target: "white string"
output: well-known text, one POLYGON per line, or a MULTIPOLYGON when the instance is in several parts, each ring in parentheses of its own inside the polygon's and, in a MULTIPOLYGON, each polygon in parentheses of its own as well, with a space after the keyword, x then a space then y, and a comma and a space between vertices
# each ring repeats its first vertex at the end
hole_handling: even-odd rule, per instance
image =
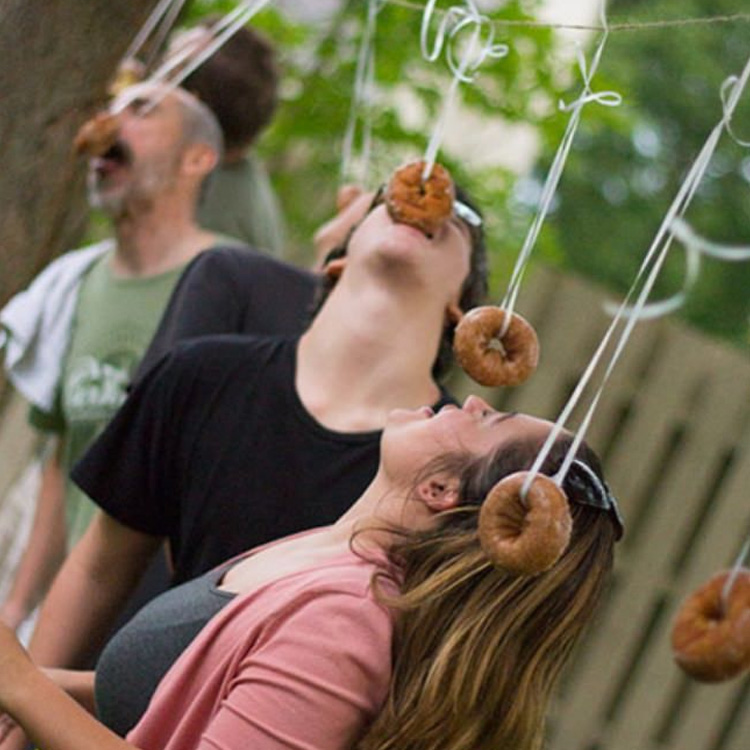
POLYGON ((606 16, 606 0, 600 6, 602 26, 605 30, 595 50, 590 68, 587 67, 585 56, 580 45, 577 45, 577 59, 584 86, 578 98, 570 104, 560 103, 560 110, 571 113, 562 139, 554 158, 543 187, 537 212, 526 236, 513 270, 505 296, 500 306, 507 311, 500 336, 507 332, 531 253, 535 245, 543 223, 548 213, 568 157, 580 121, 583 108, 588 103, 593 102, 609 107, 618 106, 623 98, 617 93, 612 91, 592 92, 591 83, 598 67, 609 33, 606 16))
POLYGON ((184 0, 160 0, 143 25, 136 36, 125 54, 124 59, 133 58, 135 57, 169 8, 174 3, 179 1, 181 6, 184 0))
MULTIPOLYGON (((683 305, 696 282, 700 274, 701 257, 704 256, 730 262, 738 262, 750 260, 750 246, 734 246, 712 242, 697 234, 684 219, 678 216, 673 219, 669 228, 671 236, 683 244, 686 255, 686 273, 683 289, 666 299, 644 305, 638 314, 639 320, 650 320, 672 313, 683 305)), ((604 309, 611 314, 616 314, 616 307, 608 302, 604 309)), ((631 316, 635 313, 632 308, 627 308, 621 313, 625 316, 631 316)))
POLYGON ((169 12, 165 17, 153 39, 151 53, 147 62, 147 68, 151 67, 165 42, 168 35, 172 29, 185 3, 185 0, 177 0, 172 6, 169 12))
POLYGON ((420 44, 422 55, 427 62, 435 62, 444 51, 447 64, 453 74, 453 78, 442 103, 440 112, 425 152, 422 179, 426 180, 431 174, 444 133, 447 118, 460 83, 473 82, 475 73, 488 57, 500 59, 509 53, 508 45, 494 42, 495 29, 488 17, 480 14, 473 0, 464 0, 465 6, 451 6, 442 16, 431 49, 428 44, 430 28, 435 14, 436 0, 428 0, 423 13, 420 34, 420 44), (468 30, 471 34, 460 55, 457 51, 457 46, 463 33, 468 30))
MULTIPOLYGON (((149 107, 154 107, 207 59, 212 55, 256 14, 268 4, 271 0, 250 0, 236 6, 229 14, 218 21, 207 31, 212 40, 205 48, 201 41, 186 47, 166 61, 146 82, 165 84, 150 101, 149 107)), ((126 97, 115 102, 110 110, 114 115, 129 105, 126 97)))
MULTIPOLYGON (((169 87, 176 87, 207 59, 212 55, 259 11, 268 4, 269 0, 251 0, 240 4, 231 12, 221 19, 211 28, 210 33, 214 38, 212 42, 192 57, 188 64, 169 80, 169 87)), ((158 70, 154 77, 158 77, 158 70)))
POLYGON ((728 607, 731 590, 742 567, 750 552, 750 539, 748 539, 743 546, 727 579, 722 589, 721 596, 721 601, 725 612, 728 607))
POLYGON ((720 121, 711 132, 671 205, 648 251, 631 287, 617 311, 601 342, 537 456, 522 487, 522 496, 526 493, 534 478, 539 474, 540 470, 592 376, 617 327, 624 320, 625 324, 597 389, 560 468, 553 479, 560 487, 583 440, 605 386, 617 363, 637 321, 641 319, 641 314, 670 248, 676 220, 685 212, 703 176, 723 130, 730 121, 740 97, 750 77, 750 59, 748 59, 742 74, 739 78, 728 79, 722 87, 722 94, 729 92, 728 96, 722 95, 723 113, 720 121), (648 274, 632 309, 628 308, 629 301, 648 269, 648 274))
POLYGON ((369 170, 371 147, 372 117, 372 101, 374 85, 375 55, 374 39, 378 13, 385 0, 368 0, 366 23, 359 50, 355 75, 355 81, 348 122, 344 137, 342 151, 341 178, 342 183, 355 181, 359 184, 365 184, 369 170), (357 176, 354 175, 353 160, 354 143, 357 126, 358 115, 361 121, 361 151, 357 176))

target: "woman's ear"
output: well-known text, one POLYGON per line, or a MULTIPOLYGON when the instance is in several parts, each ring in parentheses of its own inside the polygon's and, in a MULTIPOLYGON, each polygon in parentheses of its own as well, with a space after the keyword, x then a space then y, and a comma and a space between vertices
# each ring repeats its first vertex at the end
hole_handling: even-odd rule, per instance
POLYGON ((453 508, 458 505, 458 480, 445 478, 437 476, 417 484, 417 495, 422 502, 434 512, 439 512, 453 508))
POLYGON ((347 262, 346 256, 328 261, 324 267, 323 270, 324 275, 331 281, 337 281, 345 270, 347 262))

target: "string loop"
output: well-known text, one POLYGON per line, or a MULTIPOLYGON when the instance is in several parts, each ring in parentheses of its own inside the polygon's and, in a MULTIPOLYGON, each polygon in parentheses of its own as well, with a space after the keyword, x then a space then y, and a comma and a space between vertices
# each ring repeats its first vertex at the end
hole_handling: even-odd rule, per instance
POLYGON ((423 13, 420 34, 420 46, 424 60, 434 63, 444 52, 447 64, 453 75, 450 86, 443 100, 442 108, 424 155, 425 166, 422 175, 423 181, 429 178, 443 137, 447 115, 451 107, 460 83, 471 83, 481 65, 489 58, 500 59, 508 55, 509 49, 507 44, 495 43, 495 29, 489 18, 479 12, 473 0, 464 0, 465 6, 451 6, 442 16, 432 45, 429 44, 430 28, 436 15, 436 0, 428 0, 423 13), (468 33, 468 41, 464 37, 468 33))

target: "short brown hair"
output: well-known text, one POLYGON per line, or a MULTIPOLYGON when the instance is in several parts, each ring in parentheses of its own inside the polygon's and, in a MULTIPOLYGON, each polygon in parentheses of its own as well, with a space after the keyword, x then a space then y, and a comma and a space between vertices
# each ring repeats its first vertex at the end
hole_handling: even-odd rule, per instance
MULTIPOLYGON (((254 29, 243 26, 226 43, 185 79, 182 86, 199 98, 215 113, 223 132, 225 145, 227 150, 249 147, 270 121, 276 109, 279 74, 276 64, 275 51, 270 41, 254 29)), ((201 23, 209 28, 219 17, 208 17, 201 23)))

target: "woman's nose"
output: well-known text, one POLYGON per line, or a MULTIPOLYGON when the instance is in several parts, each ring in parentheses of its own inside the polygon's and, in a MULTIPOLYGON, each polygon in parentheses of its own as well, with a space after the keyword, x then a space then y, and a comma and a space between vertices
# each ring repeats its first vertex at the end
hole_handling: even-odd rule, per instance
POLYGON ((495 411, 488 403, 478 396, 472 394, 467 397, 464 402, 462 408, 471 414, 484 412, 488 410, 495 411))

